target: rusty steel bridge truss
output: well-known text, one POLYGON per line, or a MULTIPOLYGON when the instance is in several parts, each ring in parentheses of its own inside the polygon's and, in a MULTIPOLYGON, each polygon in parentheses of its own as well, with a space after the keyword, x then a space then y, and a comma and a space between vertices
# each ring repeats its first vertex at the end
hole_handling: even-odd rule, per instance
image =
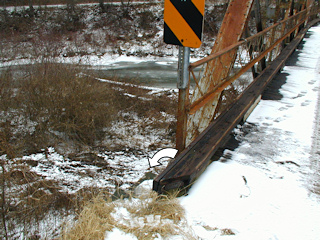
POLYGON ((176 142, 176 147, 180 152, 154 180, 153 185, 154 190, 161 193, 171 189, 188 187, 204 170, 210 163, 213 155, 222 146, 235 126, 244 119, 247 114, 260 97, 263 90, 285 63, 286 60, 294 50, 302 39, 308 28, 319 21, 319 1, 309 0, 230 0, 228 7, 210 55, 200 60, 188 65, 187 83, 180 85, 179 90, 176 142), (259 5, 263 2, 273 6, 274 13, 272 17, 266 10, 266 6, 259 5))
POLYGON ((256 77, 280 54, 285 44, 295 37, 301 28, 303 28, 308 21, 319 12, 319 8, 316 7, 313 0, 295 2, 294 0, 281 4, 277 1, 274 18, 264 22, 268 25, 263 29, 262 24, 263 20, 261 16, 267 14, 262 12, 259 0, 232 0, 229 5, 214 46, 210 55, 200 60, 189 65, 189 83, 186 89, 180 89, 179 98, 178 116, 176 142, 177 149, 181 151, 195 139, 210 123, 214 119, 231 104, 236 101, 238 96, 253 80, 256 77), (255 28, 250 28, 250 24, 253 20, 248 17, 253 15, 255 28), (253 77, 242 77, 250 71, 253 77), (279 16, 280 12, 284 13, 284 20, 279 16), (248 36, 252 30, 256 32, 253 36, 248 36), (194 87, 190 88, 193 82, 194 87))

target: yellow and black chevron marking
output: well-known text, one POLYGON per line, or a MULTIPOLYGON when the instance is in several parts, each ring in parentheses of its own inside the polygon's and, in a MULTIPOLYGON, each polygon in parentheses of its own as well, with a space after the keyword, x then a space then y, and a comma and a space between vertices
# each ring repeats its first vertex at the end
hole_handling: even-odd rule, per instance
POLYGON ((165 0, 164 11, 164 42, 168 44, 180 45, 181 46, 196 48, 200 47, 201 43, 203 24, 203 18, 204 12, 205 0, 165 0))

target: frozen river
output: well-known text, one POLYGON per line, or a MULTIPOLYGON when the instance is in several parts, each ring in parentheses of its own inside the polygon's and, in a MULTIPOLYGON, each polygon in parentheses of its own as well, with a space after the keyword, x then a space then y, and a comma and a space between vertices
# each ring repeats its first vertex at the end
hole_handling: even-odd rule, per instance
POLYGON ((143 61, 139 62, 129 61, 117 61, 107 65, 103 65, 97 66, 93 68, 100 78, 108 79, 113 77, 126 78, 132 79, 138 81, 142 84, 147 85, 151 85, 159 87, 176 88, 177 70, 177 61, 172 60, 162 61, 151 60, 149 61, 143 61))

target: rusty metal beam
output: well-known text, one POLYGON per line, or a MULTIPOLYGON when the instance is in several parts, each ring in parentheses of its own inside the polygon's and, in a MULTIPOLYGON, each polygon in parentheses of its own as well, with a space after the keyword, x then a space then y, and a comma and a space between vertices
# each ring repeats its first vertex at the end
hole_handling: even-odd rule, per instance
MULTIPOLYGON (((205 129, 214 118, 216 114, 221 92, 235 80, 239 76, 246 71, 248 66, 254 67, 256 60, 252 61, 253 55, 249 50, 250 58, 250 65, 248 65, 234 76, 229 78, 229 73, 232 68, 237 55, 237 47, 241 46, 249 49, 254 46, 254 41, 258 41, 259 50, 253 53, 263 52, 265 56, 259 55, 260 62, 262 69, 266 66, 265 60, 267 57, 270 62, 277 55, 281 48, 280 43, 273 51, 268 48, 270 45, 274 45, 275 38, 278 38, 279 31, 277 27, 282 28, 282 36, 287 29, 286 21, 290 21, 290 25, 303 18, 306 10, 300 12, 290 17, 286 15, 285 19, 261 31, 257 34, 246 39, 247 42, 252 41, 247 47, 244 45, 246 41, 239 41, 244 32, 249 14, 251 10, 254 0, 232 0, 229 5, 220 30, 211 53, 208 57, 194 63, 190 64, 189 69, 190 73, 195 81, 196 85, 193 96, 189 99, 189 91, 183 90, 179 94, 178 118, 176 141, 176 147, 181 151, 200 133, 205 129), (199 81, 196 77, 193 69, 206 63, 204 73, 199 81), (268 51, 263 51, 266 49, 259 45, 267 44, 268 51), (261 36, 261 40, 253 39, 261 36)), ((259 0, 255 0, 255 6, 257 13, 257 31, 262 29, 261 17, 259 17, 259 0)), ((311 6, 312 0, 308 0, 307 6, 311 6)), ((287 13, 290 12, 291 5, 290 3, 287 13)), ((307 9, 310 11, 311 7, 307 9)))
MULTIPOLYGON (((291 16, 287 18, 267 28, 266 28, 262 31, 252 36, 251 36, 244 40, 236 42, 236 43, 229 46, 215 53, 213 53, 206 57, 202 59, 192 63, 191 62, 189 68, 192 69, 193 69, 202 65, 220 56, 233 50, 233 49, 238 47, 242 45, 243 43, 248 42, 257 37, 261 36, 272 29, 274 29, 275 28, 294 17, 296 16, 291 16)), ((305 10, 301 11, 302 12, 297 13, 297 15, 304 14, 305 10)))
MULTIPOLYGON (((224 18, 213 48, 212 53, 218 52, 225 48, 238 42, 243 34, 246 24, 254 0, 231 0, 224 18)), ((212 90, 216 86, 221 83, 219 81, 227 76, 233 64, 236 54, 236 50, 232 49, 229 55, 226 55, 216 61, 209 62, 206 67, 205 73, 199 82, 200 88, 196 88, 191 101, 194 101, 203 95, 200 92, 205 93, 212 90)), ((218 105, 219 95, 215 99, 211 99, 211 103, 205 106, 195 114, 188 117, 187 129, 186 144, 190 143, 193 139, 209 125, 214 116, 215 109, 218 105)))
POLYGON ((188 110, 188 113, 191 115, 196 113, 199 109, 205 105, 211 100, 215 98, 218 95, 228 86, 234 81, 251 68, 256 63, 260 61, 279 44, 297 29, 298 29, 301 24, 304 24, 304 20, 297 25, 289 31, 282 37, 277 40, 276 42, 263 52, 256 58, 243 67, 240 71, 230 78, 227 79, 223 82, 222 82, 217 86, 209 92, 194 102, 189 106, 187 106, 188 110))

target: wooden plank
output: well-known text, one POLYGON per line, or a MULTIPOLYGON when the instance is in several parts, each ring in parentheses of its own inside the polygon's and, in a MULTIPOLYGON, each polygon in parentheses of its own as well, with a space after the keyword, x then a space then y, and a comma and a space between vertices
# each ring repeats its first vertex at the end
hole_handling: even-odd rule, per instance
POLYGON ((316 21, 312 21, 307 27, 300 31, 298 35, 282 52, 254 81, 244 92, 236 103, 231 106, 224 114, 222 114, 205 129, 193 142, 170 163, 167 168, 154 179, 153 185, 153 189, 159 193, 164 192, 173 188, 182 187, 186 187, 194 181, 205 169, 209 165, 214 154, 223 144, 233 129, 242 119, 245 114, 258 97, 277 73, 281 70, 289 56, 291 55, 303 38, 309 27, 310 27, 316 23, 316 21))

